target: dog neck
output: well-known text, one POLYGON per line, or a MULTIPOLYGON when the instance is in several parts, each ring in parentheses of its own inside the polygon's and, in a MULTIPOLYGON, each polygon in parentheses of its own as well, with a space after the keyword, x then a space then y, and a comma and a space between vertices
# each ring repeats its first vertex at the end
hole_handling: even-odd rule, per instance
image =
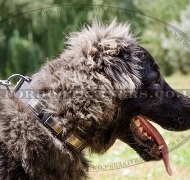
MULTIPOLYGON (((53 114, 46 109, 48 109, 48 105, 43 99, 39 99, 38 94, 35 90, 33 90, 30 86, 31 79, 27 77, 21 75, 15 74, 17 75, 12 75, 11 78, 19 76, 21 78, 20 79, 17 83, 16 87, 14 88, 13 92, 10 91, 12 95, 21 100, 23 104, 31 110, 38 121, 43 124, 46 128, 48 128, 55 137, 62 141, 63 139, 64 138, 60 135, 63 134, 64 128, 64 123, 58 118, 54 118, 53 114)), ((69 133, 69 134, 66 139, 65 137, 65 142, 70 146, 71 146, 80 152, 81 151, 87 146, 86 142, 80 137, 80 135, 84 137, 84 133, 81 128, 77 128, 74 132, 69 133)))
POLYGON ((93 71, 89 71, 88 74, 83 73, 74 66, 78 63, 69 63, 65 60, 57 59, 52 61, 48 61, 41 69, 40 71, 32 76, 32 80, 30 84, 33 89, 37 91, 40 96, 48 105, 48 110, 52 113, 64 123, 65 132, 63 134, 64 137, 69 137, 73 133, 77 131, 80 137, 84 138, 85 142, 87 142, 89 148, 94 152, 99 153, 103 153, 111 146, 113 138, 113 131, 116 126, 117 103, 115 98, 116 96, 115 91, 110 81, 104 76, 93 71), (73 71, 74 68, 77 71, 73 71), (76 129, 81 128, 78 130, 76 129))

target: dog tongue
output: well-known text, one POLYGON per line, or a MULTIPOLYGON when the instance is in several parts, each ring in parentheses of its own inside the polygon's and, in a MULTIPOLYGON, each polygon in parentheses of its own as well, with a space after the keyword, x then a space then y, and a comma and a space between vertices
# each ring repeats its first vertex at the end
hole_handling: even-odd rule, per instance
POLYGON ((158 131, 151 123, 147 121, 148 118, 138 115, 140 116, 135 117, 141 120, 140 121, 144 124, 143 125, 149 132, 152 137, 154 137, 160 147, 162 144, 163 146, 162 150, 161 148, 162 156, 165 166, 166 170, 170 176, 172 175, 172 171, 169 163, 169 158, 168 149, 167 145, 165 141, 161 135, 158 131))

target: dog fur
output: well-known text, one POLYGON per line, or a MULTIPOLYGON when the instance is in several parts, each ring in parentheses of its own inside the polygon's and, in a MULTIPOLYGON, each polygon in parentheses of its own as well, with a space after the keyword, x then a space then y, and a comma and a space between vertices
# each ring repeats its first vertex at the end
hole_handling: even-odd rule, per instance
MULTIPOLYGON (((79 127, 85 132, 84 138, 87 143, 90 150, 96 153, 103 153, 112 146, 117 138, 121 139, 137 151, 146 160, 155 160, 147 153, 142 151, 144 147, 139 146, 136 148, 135 143, 137 143, 129 130, 129 125, 130 119, 135 113, 150 112, 145 110, 140 112, 139 107, 135 106, 133 102, 133 98, 129 98, 141 88, 145 86, 143 75, 145 66, 151 66, 159 76, 158 68, 155 62, 142 62, 142 59, 152 59, 149 53, 144 49, 140 47, 129 30, 129 26, 126 22, 124 24, 114 21, 109 25, 105 25, 95 22, 90 26, 86 26, 79 32, 72 33, 68 38, 66 48, 59 57, 44 64, 38 72, 32 76, 31 87, 41 95, 40 97, 48 104, 48 111, 52 113, 54 118, 57 118, 63 122, 65 126, 59 140, 51 134, 51 132, 36 120, 36 118, 26 106, 19 100, 13 97, 9 98, 1 98, 0 103, 0 179, 59 179, 67 180, 71 179, 75 180, 87 178, 88 162, 85 158, 83 152, 79 152, 65 143, 66 138, 79 127)), ((169 127, 163 123, 158 123, 167 128, 172 128, 172 125, 169 127)))

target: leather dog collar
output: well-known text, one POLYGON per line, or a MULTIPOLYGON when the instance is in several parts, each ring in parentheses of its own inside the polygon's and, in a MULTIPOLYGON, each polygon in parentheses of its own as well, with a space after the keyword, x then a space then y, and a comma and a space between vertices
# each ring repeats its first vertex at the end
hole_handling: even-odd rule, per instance
MULTIPOLYGON (((31 80, 29 77, 23 76, 19 74, 15 74, 11 76, 6 80, 2 80, 0 81, 0 85, 6 86, 7 89, 11 92, 9 88, 11 79, 15 77, 19 77, 20 79, 17 83, 12 93, 26 105, 33 113, 36 117, 36 119, 52 132, 53 135, 60 139, 59 136, 60 134, 63 130, 64 126, 63 122, 57 119, 53 118, 52 114, 46 111, 47 107, 47 106, 44 101, 37 98, 38 96, 37 92, 36 92, 31 88, 29 84, 31 80), (23 97, 19 95, 22 94, 22 92, 28 92, 26 91, 30 92, 30 96, 28 97, 23 97)), ((66 139, 66 143, 71 146, 75 148, 76 150, 81 151, 86 147, 86 142, 75 133, 73 133, 66 139)))

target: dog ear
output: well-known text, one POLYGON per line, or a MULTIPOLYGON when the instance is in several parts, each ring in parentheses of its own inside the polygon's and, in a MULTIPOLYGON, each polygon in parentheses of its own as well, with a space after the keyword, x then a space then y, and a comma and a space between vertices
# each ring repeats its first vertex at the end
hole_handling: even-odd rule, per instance
POLYGON ((133 93, 135 90, 140 84, 140 79, 138 76, 137 62, 137 58, 125 56, 125 55, 121 54, 127 51, 126 50, 123 44, 117 42, 114 39, 104 40, 96 46, 95 46, 89 51, 88 55, 89 55, 88 59, 90 59, 94 61, 95 67, 98 73, 102 74, 102 75, 106 76, 106 78, 110 80, 115 89, 117 93, 122 98, 124 98, 129 95, 133 93))
POLYGON ((67 48, 61 56, 61 59, 65 59, 68 63, 70 67, 81 68, 82 71, 87 71, 86 73, 90 72, 92 76, 96 76, 95 78, 100 81, 106 86, 109 86, 118 93, 120 94, 120 97, 126 97, 126 95, 132 94, 140 84, 140 79, 138 73, 137 61, 138 59, 135 55, 135 49, 128 49, 128 53, 126 50, 131 44, 136 44, 136 38, 129 32, 130 26, 128 23, 117 23, 115 19, 110 25, 104 25, 96 21, 93 22, 91 26, 87 26, 83 27, 81 31, 73 33, 68 37, 67 43, 67 48), (123 53, 126 53, 125 57, 123 53))

